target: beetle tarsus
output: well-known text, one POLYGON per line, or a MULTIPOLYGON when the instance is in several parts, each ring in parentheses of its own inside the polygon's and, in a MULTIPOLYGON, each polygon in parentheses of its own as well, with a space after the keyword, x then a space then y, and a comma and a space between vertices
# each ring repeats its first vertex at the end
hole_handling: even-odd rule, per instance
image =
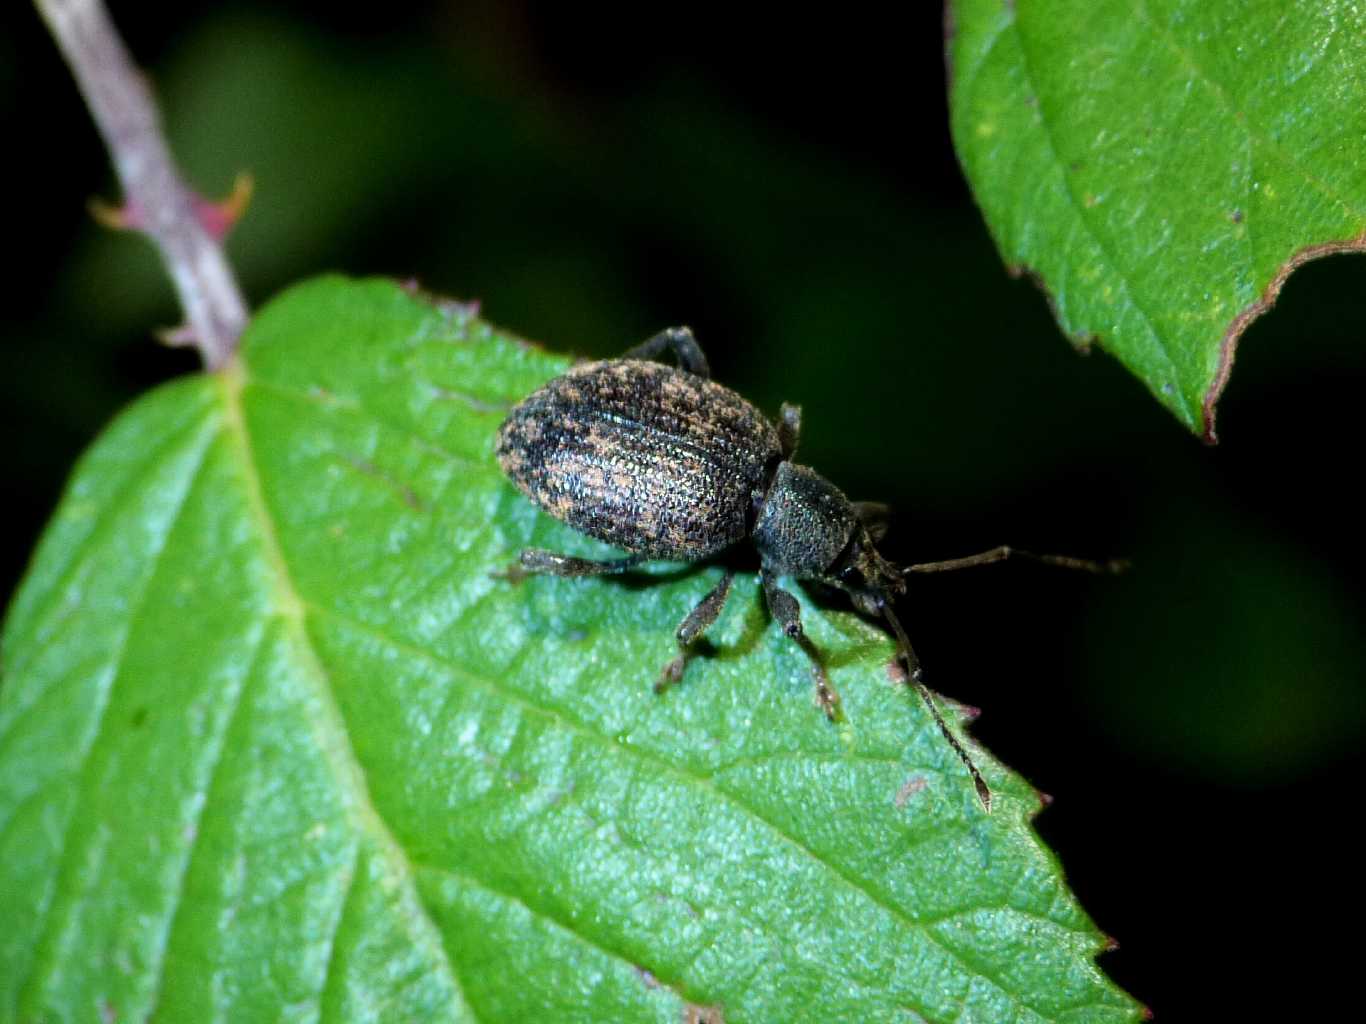
POLYGON ((761 569, 760 576, 765 598, 771 614, 780 625, 785 635, 794 641, 806 655, 811 664, 816 688, 815 700, 832 722, 842 720, 842 713, 840 699, 823 666, 818 650, 805 633, 800 622, 800 606, 796 599, 779 585, 775 576, 766 569, 761 569))
POLYGON ((728 569, 716 584, 688 614, 675 631, 675 635, 679 650, 677 656, 664 667, 654 687, 655 693, 661 693, 680 681, 691 653, 692 645, 718 618, 728 598, 735 573, 728 569))
POLYGON ((530 575, 519 563, 513 563, 502 569, 494 571, 489 574, 491 578, 505 581, 518 585, 530 575))
POLYGON ((507 570, 509 576, 515 570, 520 572, 519 579, 532 575, 547 574, 571 578, 622 573, 639 565, 645 559, 639 555, 632 555, 624 558, 607 560, 595 560, 566 555, 541 549, 526 549, 519 554, 519 563, 507 570))
POLYGON ((682 651, 662 669, 653 689, 656 694, 662 694, 675 685, 680 682, 688 659, 688 652, 682 651))
POLYGON ((983 779, 978 775, 974 775, 974 786, 980 802, 986 813, 990 814, 992 810, 993 793, 983 779))
POLYGON ((816 687, 816 701, 830 722, 837 723, 843 720, 842 704, 839 695, 822 669, 818 669, 816 687))

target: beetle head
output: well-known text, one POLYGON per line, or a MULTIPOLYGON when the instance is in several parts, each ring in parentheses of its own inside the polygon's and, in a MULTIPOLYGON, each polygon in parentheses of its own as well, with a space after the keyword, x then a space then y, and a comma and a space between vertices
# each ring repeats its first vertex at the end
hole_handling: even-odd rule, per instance
POLYGON ((888 530, 889 508, 882 504, 850 501, 841 491, 810 468, 783 461, 761 503, 753 534, 765 566, 771 571, 819 581, 845 591, 859 612, 885 621, 898 639, 898 657, 911 677, 918 673, 908 640, 893 610, 894 601, 907 590, 903 571, 881 556, 876 546, 888 530))
POLYGON ((905 591, 906 585, 902 571, 881 556, 875 545, 874 531, 861 517, 845 550, 829 572, 829 581, 849 594, 852 602, 859 610, 871 616, 884 616, 888 613, 890 604, 905 591))
POLYGON ((875 542, 886 533, 887 506, 851 502, 839 489, 808 467, 782 461, 767 492, 760 501, 752 537, 767 568, 774 573, 819 580, 848 592, 857 608, 871 615, 883 615, 885 606, 906 589, 901 571, 879 555, 875 542))

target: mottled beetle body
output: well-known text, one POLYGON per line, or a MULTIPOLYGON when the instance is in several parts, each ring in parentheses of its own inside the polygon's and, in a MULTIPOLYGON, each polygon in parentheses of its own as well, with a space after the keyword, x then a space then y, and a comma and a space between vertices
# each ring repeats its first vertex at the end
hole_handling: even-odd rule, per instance
MULTIPOLYGON (((890 605, 905 589, 906 573, 943 571, 1000 560, 1016 552, 1004 547, 966 558, 897 568, 882 558, 875 547, 886 528, 886 506, 853 502, 814 470, 793 462, 800 428, 800 409, 785 404, 775 425, 735 392, 710 381, 706 359, 686 327, 663 331, 618 359, 585 364, 552 380, 513 409, 497 434, 497 454, 501 467, 522 492, 549 514, 590 536, 627 550, 626 558, 594 561, 537 549, 523 551, 509 579, 539 572, 571 577, 622 572, 651 559, 701 561, 749 538, 759 553, 761 585, 771 614, 811 661, 818 703, 832 720, 840 716, 839 699, 813 646, 802 631, 799 603, 778 582, 779 575, 819 581, 845 591, 861 613, 882 617, 895 635, 907 679, 925 701, 944 736, 969 770, 983 805, 990 809, 990 791, 970 757, 948 728, 920 676, 915 654, 890 605), (649 360, 671 349, 678 368, 649 360)), ((693 642, 717 619, 729 593, 734 572, 728 571, 677 628, 678 654, 662 671, 657 691, 681 679, 693 642)), ((1115 567, 1044 555, 1052 563, 1097 571, 1115 567)))
POLYGON ((777 431, 754 407, 733 392, 702 377, 655 362, 625 359, 582 365, 553 380, 514 409, 498 433, 497 458, 510 479, 538 506, 587 535, 650 558, 692 561, 707 558, 744 539, 752 513, 752 495, 763 488, 782 456, 777 431))

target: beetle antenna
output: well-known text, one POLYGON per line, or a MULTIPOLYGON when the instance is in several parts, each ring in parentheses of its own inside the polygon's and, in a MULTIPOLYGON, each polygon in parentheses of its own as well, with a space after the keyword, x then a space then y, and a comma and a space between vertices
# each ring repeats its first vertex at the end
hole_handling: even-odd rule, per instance
POLYGON ((1100 575, 1119 574, 1129 570, 1130 564, 1127 560, 1115 559, 1099 561, 1052 554, 1039 554, 1003 545, 981 553, 953 559, 906 565, 901 568, 903 577, 913 573, 928 573, 949 571, 989 564, 1016 558, 1100 575))
POLYGON ((882 610, 897 639, 898 647, 897 654, 907 674, 907 680, 917 691, 929 710, 942 735, 968 769, 972 777, 977 795, 985 811, 991 813, 992 792, 968 752, 949 729, 934 700, 934 694, 920 678, 921 672, 915 655, 903 628, 891 609, 890 603, 884 602, 882 610))

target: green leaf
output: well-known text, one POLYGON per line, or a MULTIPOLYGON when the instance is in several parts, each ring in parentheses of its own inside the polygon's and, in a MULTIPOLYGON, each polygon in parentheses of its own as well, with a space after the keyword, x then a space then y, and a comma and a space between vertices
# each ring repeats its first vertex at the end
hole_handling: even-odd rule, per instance
POLYGON ((516 585, 490 576, 529 543, 592 554, 604 550, 539 513, 502 478, 491 455, 493 433, 508 405, 569 364, 479 323, 461 306, 423 300, 388 282, 325 279, 299 286, 258 315, 237 366, 158 390, 120 418, 81 463, 5 623, 0 744, 0 1019, 368 1019, 681 1021, 691 1008, 719 1007, 726 1020, 1129 1021, 1140 1011, 1092 962, 1105 941, 1077 905, 1030 826, 1038 794, 976 750, 998 797, 995 813, 983 814, 967 775, 912 694, 888 678, 889 641, 850 613, 804 605, 809 632, 826 653, 849 720, 835 728, 814 707, 804 657, 767 618, 752 578, 746 578, 681 686, 659 698, 650 685, 673 651, 672 629, 716 579, 718 568, 667 572, 655 583, 538 578, 516 585))
POLYGON ((1007 264, 1040 278, 1063 330, 1082 345, 1095 338, 1125 364, 1182 423, 1214 441, 1215 405, 1229 375, 1238 340, 1251 321, 1270 307, 1289 274, 1304 261, 1325 254, 1366 249, 1366 164, 1360 157, 1366 133, 1366 32, 1355 0, 1247 4, 1236 0, 1053 0, 951 0, 950 49, 952 136, 973 189, 1007 264))

